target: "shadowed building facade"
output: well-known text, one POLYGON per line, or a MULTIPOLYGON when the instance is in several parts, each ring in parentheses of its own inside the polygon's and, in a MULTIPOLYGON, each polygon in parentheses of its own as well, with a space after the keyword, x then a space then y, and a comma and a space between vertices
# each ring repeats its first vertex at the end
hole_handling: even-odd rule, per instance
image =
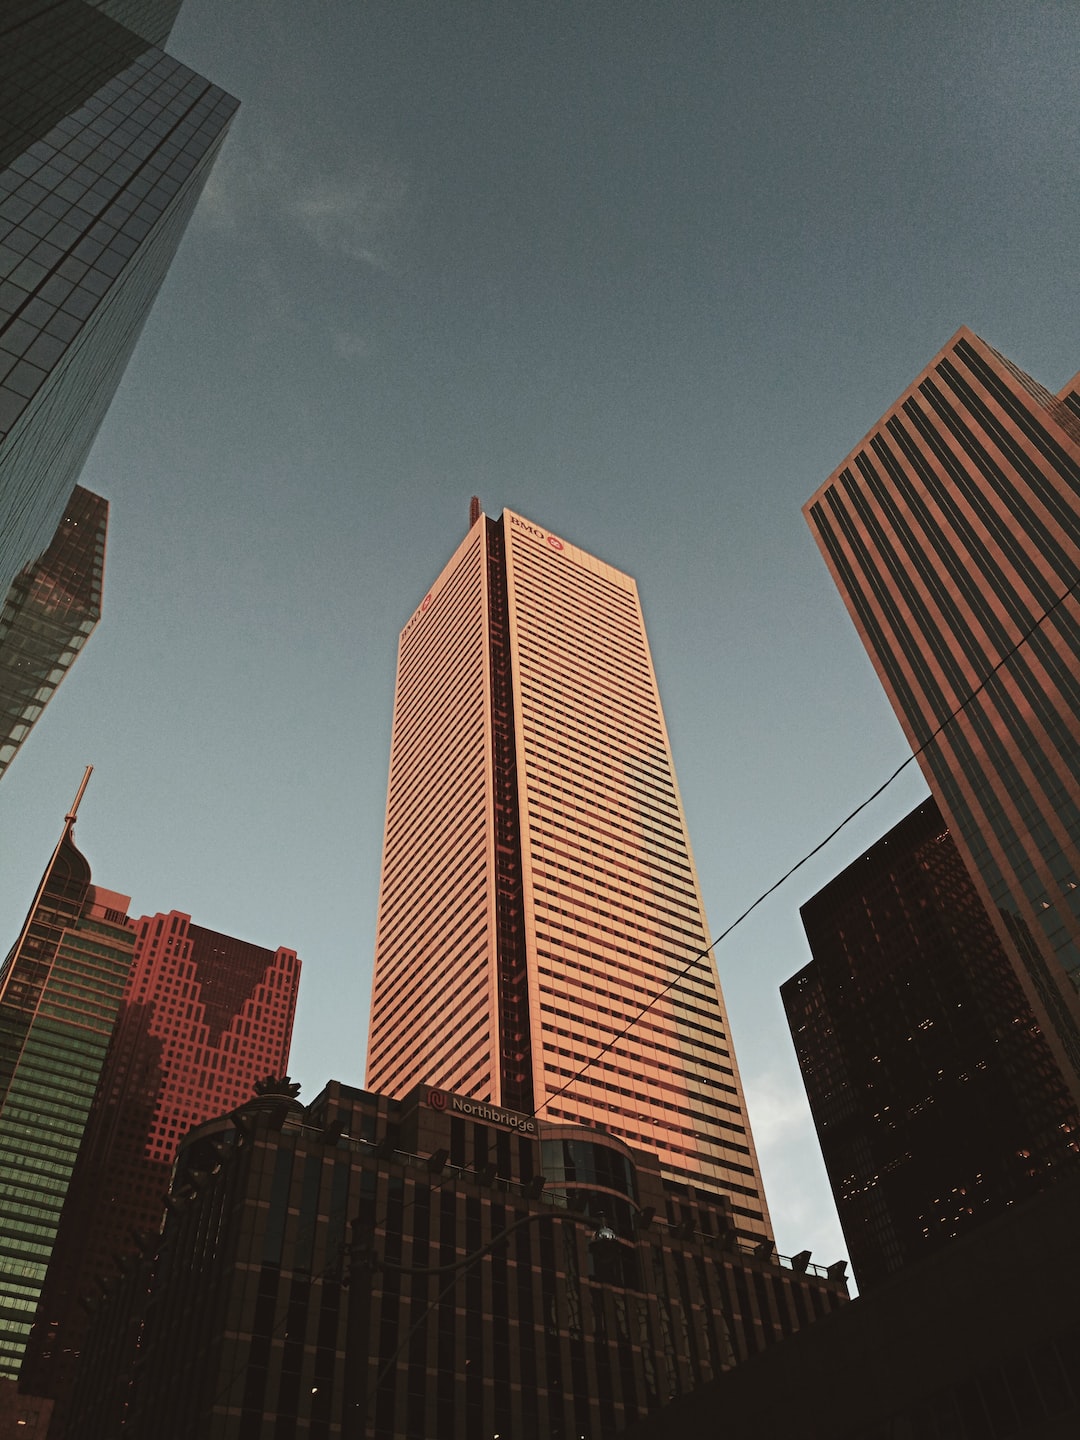
POLYGON ((627 1430, 623 1440, 688 1440, 706 1436, 726 1440, 996 1440, 1073 1440, 1080 1431, 1080 1321, 1075 1300, 1080 1284, 1080 1175, 1017 1205, 835 1312, 627 1430))
POLYGON ((933 799, 927 800, 802 907, 802 919, 814 959, 780 989, 853 1267, 863 1292, 1080 1169, 1080 1114, 933 799))
POLYGON ((806 506, 807 519, 970 873, 1073 1093, 1080 1099, 1080 583, 1080 398, 1076 379, 1055 396, 967 329, 959 332, 806 506))
POLYGON ((98 1293, 99 1277, 111 1275, 117 1258, 135 1250, 140 1232, 158 1233, 179 1141, 191 1127, 251 1099, 257 1080, 286 1072, 301 966, 293 949, 271 950, 192 924, 189 915, 174 911, 136 920, 134 961, 61 1219, 58 1236, 21 1377, 23 1388, 58 1401, 51 1436, 65 1434, 67 1399, 86 1327, 85 1296, 98 1293))
POLYGON ((125 1264, 95 1305, 95 1326, 81 1365, 72 1423, 79 1440, 192 1440, 275 1440, 284 1435, 317 1440, 471 1440, 488 1435, 534 1440, 613 1440, 625 1425, 770 1347, 846 1302, 842 1263, 830 1275, 803 1256, 780 1260, 767 1245, 738 1243, 724 1198, 686 1200, 664 1183, 656 1160, 595 1129, 557 1124, 421 1086, 397 1101, 332 1082, 306 1110, 281 1086, 187 1136, 180 1151, 163 1236, 125 1264))
POLYGON ((8 591, 0 616, 0 773, 1 777, 100 620, 109 503, 102 498, 76 485, 52 541, 42 556, 18 575, 8 591))
POLYGON ((18 1374, 57 1232, 60 1215, 131 965, 136 930, 127 915, 128 898, 92 884, 89 866, 71 839, 81 788, 20 933, 0 970, 0 1267, 0 1380, 14 1381, 18 1374))
POLYGON ((554 1121, 599 1126, 658 1156, 669 1181, 729 1197, 735 1225, 747 1236, 769 1237, 770 1227, 698 884, 636 586, 632 578, 511 511, 492 521, 474 503, 470 530, 400 636, 367 1068, 367 1086, 398 1097, 422 1081, 554 1121))
POLYGON ((237 105, 234 99, 162 51, 180 0, 6 0, 0 29, 0 595, 49 544, 237 105))

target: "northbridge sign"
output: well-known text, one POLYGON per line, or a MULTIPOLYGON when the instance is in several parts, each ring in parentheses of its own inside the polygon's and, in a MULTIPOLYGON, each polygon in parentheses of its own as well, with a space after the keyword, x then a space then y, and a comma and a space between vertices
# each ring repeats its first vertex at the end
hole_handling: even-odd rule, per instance
POLYGON ((538 1131, 535 1118, 488 1104, 461 1097, 433 1087, 427 1092, 426 1100, 428 1107, 438 1111, 447 1111, 534 1135, 538 1131))

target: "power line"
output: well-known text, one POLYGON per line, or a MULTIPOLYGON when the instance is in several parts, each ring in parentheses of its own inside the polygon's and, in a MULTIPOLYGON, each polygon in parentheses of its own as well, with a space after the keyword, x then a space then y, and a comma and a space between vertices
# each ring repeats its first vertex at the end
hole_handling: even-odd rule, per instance
POLYGON ((563 1094, 600 1060, 621 1042, 662 997, 685 979, 698 962, 706 957, 764 902, 811 859, 823 849, 854 819, 885 791, 901 773, 933 744, 951 722, 965 710, 987 686, 997 673, 1080 585, 1080 575, 1031 625, 999 660, 964 700, 960 702, 926 739, 868 796, 847 815, 820 841, 765 890, 708 945, 693 955, 676 975, 659 989, 637 1014, 569 1079, 529 1113, 535 1116, 563 1094))
MULTIPOLYGON (((895 768, 893 772, 852 810, 825 836, 792 865, 721 931, 711 944, 696 952, 676 975, 658 990, 636 1015, 570 1078, 530 1113, 535 1116, 563 1094, 628 1035, 661 998, 687 977, 696 964, 707 956, 770 897, 868 807, 922 754, 940 737, 947 727, 983 692, 994 677, 1044 623, 1080 586, 1080 576, 1048 606, 963 701, 959 703, 919 746, 895 768)), ((426 1273, 450 1272, 451 1280, 399 1346, 392 1363, 419 1325, 456 1282, 459 1272, 481 1258, 500 1240, 506 1238, 508 1230, 479 1249, 476 1253, 426 1273)), ((227 1393, 243 1367, 238 1367, 215 1399, 215 1403, 227 1393)), ((384 1366, 374 1385, 376 1391, 389 1367, 384 1366)), ((288 1320, 284 1314, 274 1330, 275 1336, 288 1320)), ((330 1278, 331 1265, 316 1278, 323 1280, 330 1278)), ((435 1191, 451 1176, 446 1175, 430 1190, 435 1191)), ((404 1207, 407 1212, 416 1202, 415 1198, 404 1207)), ((385 1218, 372 1229, 385 1226, 385 1218)), ((509 1228, 518 1229, 519 1221, 509 1228)))

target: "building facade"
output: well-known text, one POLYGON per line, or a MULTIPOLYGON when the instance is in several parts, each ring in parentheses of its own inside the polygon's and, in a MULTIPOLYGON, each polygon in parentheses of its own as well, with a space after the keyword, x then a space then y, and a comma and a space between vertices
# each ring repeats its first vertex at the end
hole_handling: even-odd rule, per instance
POLYGON ((802 907, 801 915, 814 959, 780 989, 824 1158, 861 1293, 1069 1175, 1080 1173, 1080 1114, 935 802, 928 799, 802 907))
POLYGON ((109 503, 101 497, 76 485, 49 547, 18 575, 7 592, 0 615, 0 773, 1 777, 100 620, 109 503))
POLYGON ((629 1429, 623 1440, 675 1440, 714 1435, 735 1440, 975 1440, 1008 1436, 1023 1440, 1073 1440, 1080 1431, 1080 1322, 1075 1301, 1080 1285, 1080 1175, 1010 1208, 998 1218, 830 1315, 629 1429))
POLYGON ((92 884, 89 865, 73 843, 72 832, 79 801, 77 797, 19 936, 0 970, 0 1229, 0 1381, 14 1381, 18 1375, 56 1237, 60 1215, 131 966, 136 930, 127 915, 128 898, 92 884))
POLYGON ((1055 396, 969 331, 961 329, 807 505, 806 517, 980 894, 1075 1096, 1080 1097, 1080 511, 1080 376, 1055 396))
POLYGON ((747 1237, 769 1238, 770 1227, 636 587, 632 578, 509 510, 493 521, 475 503, 470 530, 400 636, 367 1068, 367 1086, 398 1097, 422 1082, 555 1121, 601 1127, 657 1155, 670 1180, 730 1197, 736 1225, 747 1237))
POLYGON ((0 595, 47 548, 221 143, 237 102, 162 51, 180 0, 8 0, 0 27, 0 595))
POLYGON ((269 1440, 287 1435, 297 1440, 466 1440, 499 1435, 525 1440, 610 1440, 628 1424, 838 1307, 847 1295, 840 1264, 830 1276, 803 1256, 781 1261, 767 1244, 740 1244, 723 1198, 689 1201, 664 1182, 656 1160, 591 1127, 561 1125, 424 1086, 398 1101, 332 1082, 306 1110, 281 1086, 186 1138, 181 1151, 160 1246, 148 1243, 105 1288, 80 1377, 73 1420, 81 1440, 128 1435, 134 1440, 269 1440))
POLYGON ((250 1099, 259 1079, 286 1072, 301 968, 294 950, 271 950, 192 924, 189 915, 174 911, 136 920, 133 964, 61 1219, 57 1239, 22 1372, 22 1388, 57 1400, 52 1440, 65 1434, 68 1397, 87 1323, 83 1301, 115 1267, 115 1257, 130 1252, 139 1233, 158 1233, 179 1141, 189 1129, 250 1099))

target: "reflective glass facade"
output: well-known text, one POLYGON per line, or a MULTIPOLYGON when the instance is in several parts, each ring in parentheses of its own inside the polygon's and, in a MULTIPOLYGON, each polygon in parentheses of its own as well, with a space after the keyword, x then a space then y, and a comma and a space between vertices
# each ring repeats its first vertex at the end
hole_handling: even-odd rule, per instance
POLYGON ((50 546, 36 562, 22 571, 10 587, 0 612, 0 777, 4 772, 100 620, 109 503, 78 485, 70 498, 50 546))
POLYGON ((115 1256, 130 1250, 134 1233, 157 1233, 178 1145, 189 1128, 251 1099, 257 1081, 286 1073, 301 966, 295 951, 282 947, 274 951, 193 924, 188 915, 174 911, 136 920, 134 961, 67 1198, 22 1377, 24 1386, 58 1401, 50 1433, 56 1440, 66 1432, 67 1400, 87 1321, 79 1299, 94 1290, 97 1276, 111 1272, 115 1256))
POLYGON ((737 1225, 748 1235, 768 1235, 769 1225, 715 966, 701 954, 709 938, 635 583, 630 577, 508 510, 498 522, 481 515, 402 633, 400 641, 367 1074, 369 1086, 397 1096, 421 1080, 560 1122, 600 1126, 661 1157, 668 1178, 729 1196, 737 1225), (639 1021, 634 1018, 667 985, 672 985, 639 1021), (633 1020, 627 1037, 600 1053, 633 1020), (594 1059, 563 1095, 555 1093, 594 1059))
POLYGON ((225 93, 155 47, 165 38, 177 4, 134 0, 7 0, 0 23, 0 518, 0 593, 47 547, 237 105, 225 93))
POLYGON ((59 1218, 131 964, 136 931, 125 914, 129 899, 92 885, 89 866, 72 841, 70 816, 22 931, 0 974, 0 1378, 17 1378, 56 1235, 59 1218))
POLYGON ((814 959, 780 989, 859 1288, 867 1289, 1080 1169, 1080 1114, 934 800, 927 800, 802 907, 802 918, 814 959))
POLYGON ((1075 380, 1056 397, 968 330, 961 330, 806 506, 807 519, 911 744, 921 748, 920 765, 1075 1094, 1080 1095, 1080 635, 1080 410, 1075 380))

